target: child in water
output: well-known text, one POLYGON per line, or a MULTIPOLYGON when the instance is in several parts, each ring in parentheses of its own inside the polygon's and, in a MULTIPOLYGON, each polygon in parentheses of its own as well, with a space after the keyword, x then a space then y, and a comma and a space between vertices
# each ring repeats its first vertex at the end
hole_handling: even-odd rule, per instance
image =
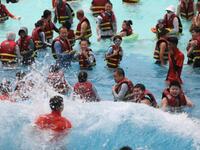
POLYGON ((119 34, 121 37, 128 36, 133 34, 133 30, 131 26, 132 25, 132 21, 130 20, 124 20, 122 25, 122 29, 119 34))

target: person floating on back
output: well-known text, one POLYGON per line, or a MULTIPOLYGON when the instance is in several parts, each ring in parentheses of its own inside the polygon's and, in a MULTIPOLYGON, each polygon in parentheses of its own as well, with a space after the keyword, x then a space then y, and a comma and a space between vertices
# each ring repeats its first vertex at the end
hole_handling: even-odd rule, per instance
POLYGON ((88 75, 87 72, 83 71, 81 71, 80 73, 79 71, 78 77, 78 81, 74 86, 74 95, 73 99, 75 99, 76 95, 80 96, 80 98, 84 101, 89 102, 93 102, 100 101, 100 98, 98 94, 96 89, 92 83, 88 81, 87 80, 88 75))
POLYGON ((192 107, 193 105, 193 103, 187 98, 189 97, 186 97, 182 90, 180 83, 177 81, 172 81, 169 86, 169 88, 165 89, 163 92, 162 97, 162 101, 161 106, 162 110, 167 111, 167 110, 175 112, 173 111, 181 111, 181 107, 183 106, 187 106, 192 107))
POLYGON ((121 45, 122 39, 122 37, 118 35, 116 35, 113 39, 114 45, 110 46, 107 53, 106 52, 105 59, 107 63, 107 66, 110 68, 115 68, 119 67, 120 61, 122 60, 123 52, 123 51, 120 45, 121 45))
POLYGON ((36 124, 38 128, 43 129, 48 129, 57 132, 61 132, 68 131, 71 127, 72 129, 72 125, 70 121, 64 117, 62 117, 61 113, 63 110, 64 109, 63 98, 59 96, 55 96, 50 99, 49 104, 51 109, 51 113, 39 116, 36 120, 35 123, 36 124))

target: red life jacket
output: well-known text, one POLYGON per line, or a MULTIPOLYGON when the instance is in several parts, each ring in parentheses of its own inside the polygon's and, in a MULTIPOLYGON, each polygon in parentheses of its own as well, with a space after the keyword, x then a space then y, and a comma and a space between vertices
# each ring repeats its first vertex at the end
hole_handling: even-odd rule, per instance
POLYGON ((168 88, 164 90, 162 98, 165 97, 166 97, 168 104, 170 107, 176 107, 185 106, 187 103, 185 96, 182 90, 181 92, 176 98, 171 95, 169 91, 169 88, 168 88), (167 95, 169 95, 173 98, 169 99, 167 95))
MULTIPOLYGON (((118 94, 121 89, 122 84, 125 84, 123 83, 127 84, 128 88, 127 92, 126 92, 125 96, 129 96, 127 95, 132 94, 133 90, 133 86, 134 88, 132 81, 127 79, 128 78, 125 78, 123 79, 115 85, 115 92, 118 94)), ((128 98, 131 99, 133 98, 131 97, 128 98)), ((124 100, 126 99, 123 100, 127 101, 128 99, 124 100)))
POLYGON ((92 87, 93 87, 92 83, 88 81, 84 82, 81 83, 81 82, 76 83, 74 87, 74 91, 78 96, 79 94, 81 98, 83 98, 88 101, 94 101, 96 100, 96 96, 94 92, 92 87))
POLYGON ((100 25, 100 29, 103 31, 113 30, 113 25, 112 27, 113 23, 117 22, 116 21, 115 16, 113 12, 111 12, 111 17, 107 12, 103 12, 99 15, 102 17, 102 21, 100 25))
POLYGON ((84 17, 82 20, 82 21, 79 22, 77 26, 76 32, 76 36, 80 36, 81 34, 81 27, 82 23, 87 22, 87 26, 88 24, 86 31, 85 30, 84 34, 82 38, 87 39, 92 36, 92 33, 90 23, 88 19, 84 17))
POLYGON ((29 51, 29 45, 32 38, 31 36, 26 36, 25 39, 19 38, 18 42, 17 40, 18 47, 19 45, 20 52, 22 52, 27 51, 25 52, 29 51))
MULTIPOLYGON (((107 60, 107 66, 110 68, 117 68, 118 67, 120 62, 122 58, 122 55, 121 57, 120 52, 122 52, 122 48, 120 47, 118 52, 117 55, 114 56, 105 60, 107 60)), ((116 46, 114 45, 112 45, 113 53, 114 51, 115 49, 116 51, 116 46)))
POLYGON ((99 14, 103 11, 105 11, 105 4, 109 1, 107 0, 93 0, 92 3, 91 10, 94 12, 92 12, 94 16, 100 15, 99 14))
POLYGON ((128 29, 123 29, 119 32, 125 32, 126 34, 126 36, 132 35, 133 31, 132 33, 132 28, 130 27, 126 28, 128 29))
POLYGON ((42 49, 43 47, 43 43, 40 38, 39 35, 40 32, 43 32, 41 28, 40 27, 36 27, 38 28, 33 29, 32 33, 32 37, 35 47, 36 51, 38 49, 42 49))
POLYGON ((17 61, 16 60, 16 56, 15 52, 16 42, 12 41, 11 41, 6 40, 2 42, 0 48, 1 46, 0 51, 0 60, 3 62, 9 62, 9 63, 17 61))
POLYGON ((180 78, 181 74, 184 61, 184 54, 177 48, 176 48, 172 51, 174 51, 174 56, 171 56, 169 52, 169 56, 168 54, 169 62, 169 69, 166 80, 170 82, 175 80, 180 82, 181 83, 182 83, 181 76, 180 78), (176 70, 176 68, 177 67, 180 69, 176 70))
POLYGON ((183 17, 187 19, 192 19, 194 15, 194 1, 192 0, 190 0, 186 8, 186 4, 184 0, 181 0, 180 9, 180 13, 181 17, 183 17))
POLYGON ((73 47, 75 43, 75 37, 74 30, 68 30, 68 34, 67 37, 69 41, 71 46, 73 47))
POLYGON ((45 27, 44 29, 45 37, 47 40, 50 39, 54 38, 53 37, 53 32, 54 24, 50 21, 45 20, 47 19, 40 19, 44 21, 45 27))
POLYGON ((5 10, 6 9, 5 5, 1 4, 0 5, 0 22, 3 22, 9 19, 9 17, 5 10))
POLYGON ((165 61, 169 60, 168 59, 168 52, 169 54, 168 45, 167 47, 168 43, 167 40, 163 38, 161 38, 157 41, 156 46, 154 52, 154 59, 157 59, 155 60, 160 61, 160 48, 159 48, 161 43, 164 42, 166 43, 166 47, 163 58, 164 58, 165 61))
MULTIPOLYGON (((79 62, 80 68, 83 68, 81 69, 86 68, 84 69, 89 68, 90 68, 90 67, 95 65, 96 64, 94 61, 94 64, 90 64, 88 63, 88 59, 81 53, 79 56, 79 62)), ((87 54, 89 58, 90 57, 90 53, 88 52, 92 51, 92 50, 88 48, 87 50, 87 54)))
POLYGON ((8 100, 9 102, 10 98, 8 94, 2 94, 4 95, 0 95, 0 101, 3 101, 8 100))
POLYGON ((52 45, 52 54, 55 59, 57 59, 56 52, 54 48, 55 41, 56 43, 57 41, 61 44, 62 50, 62 52, 64 52, 68 53, 72 51, 71 45, 70 44, 68 40, 64 40, 59 37, 57 37, 57 38, 53 40, 52 45))
POLYGON ((151 105, 151 106, 156 107, 157 107, 157 103, 155 97, 154 96, 150 91, 146 90, 145 90, 144 94, 146 94, 143 96, 147 97, 146 96, 150 99, 151 105))
POLYGON ((60 132, 68 130, 71 128, 72 128, 72 126, 69 120, 61 116, 61 113, 57 111, 53 111, 52 113, 40 116, 39 117, 36 121, 37 122, 35 122, 37 126, 41 129, 50 129, 56 132, 60 132))
POLYGON ((177 18, 179 23, 179 33, 182 33, 182 24, 180 19, 176 14, 172 14, 169 19, 167 16, 167 13, 164 17, 164 21, 163 21, 165 28, 173 29, 174 28, 173 23, 174 18, 177 18))
POLYGON ((196 67, 200 67, 199 65, 200 63, 199 64, 200 60, 200 37, 198 37, 195 39, 199 42, 197 42, 197 47, 196 45, 192 51, 193 60, 193 64, 194 62, 193 67, 195 66, 196 67))

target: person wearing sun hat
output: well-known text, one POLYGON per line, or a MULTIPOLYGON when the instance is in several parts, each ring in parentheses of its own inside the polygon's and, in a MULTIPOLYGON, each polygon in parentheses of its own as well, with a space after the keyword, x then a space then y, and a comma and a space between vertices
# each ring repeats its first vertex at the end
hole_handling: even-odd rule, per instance
POLYGON ((175 13, 175 7, 172 5, 171 5, 167 7, 166 10, 167 12, 164 17, 164 27, 166 28, 170 31, 169 34, 175 35, 179 35, 177 34, 182 33, 182 25, 180 19, 175 13))

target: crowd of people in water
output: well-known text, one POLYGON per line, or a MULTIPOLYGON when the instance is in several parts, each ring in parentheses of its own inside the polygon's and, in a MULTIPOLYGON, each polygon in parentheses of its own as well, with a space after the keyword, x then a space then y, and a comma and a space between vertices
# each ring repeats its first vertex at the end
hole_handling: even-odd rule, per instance
MULTIPOLYGON (((112 9, 112 4, 110 0, 92 0, 91 5, 91 11, 96 20, 97 41, 104 39, 111 39, 113 43, 105 54, 106 66, 113 69, 113 77, 116 84, 112 88, 112 94, 115 102, 127 102, 142 103, 156 108, 160 108, 165 111, 177 111, 186 106, 192 107, 194 105, 188 97, 184 93, 181 86, 182 82, 181 75, 185 56, 178 47, 179 36, 182 36, 182 25, 181 20, 184 19, 191 21, 191 28, 189 30, 192 36, 188 43, 187 50, 188 65, 192 65, 195 68, 200 67, 200 1, 194 2, 194 0, 180 0, 176 11, 175 6, 171 5, 166 8, 166 13, 151 30, 156 35, 157 39, 154 52, 155 65, 165 66, 169 63, 169 68, 166 80, 168 87, 163 91, 161 105, 158 104, 153 94, 146 88, 144 84, 139 83, 135 84, 125 76, 125 72, 120 66, 120 62, 123 57, 123 51, 121 44, 124 38, 134 35, 131 20, 123 20, 121 32, 117 33, 116 18, 114 11, 112 9)), ((84 10, 80 9, 75 12, 67 0, 52 0, 53 11, 46 9, 36 23, 31 35, 28 31, 27 27, 21 27, 18 32, 19 37, 16 41, 16 34, 12 32, 8 33, 6 39, 0 43, 0 60, 3 66, 8 67, 12 67, 20 64, 24 66, 32 65, 41 51, 45 51, 51 49, 52 56, 55 60, 55 64, 51 65, 49 69, 49 73, 46 78, 49 85, 57 92, 64 95, 69 94, 71 88, 75 100, 77 96, 85 102, 99 102, 101 99, 93 83, 87 80, 88 75, 86 70, 91 70, 96 64, 95 54, 90 47, 92 33, 90 21, 85 15, 84 10), (78 76, 78 81, 72 88, 66 80, 62 68, 68 68, 74 61, 79 63, 80 69, 78 76), (77 25, 76 32, 71 28, 75 15, 79 21, 77 25), (73 48, 75 42, 79 42, 80 46, 80 50, 76 52, 73 48), (54 38, 54 32, 59 33, 58 37, 54 38)), ((41 128, 48 128, 58 132, 72 127, 71 122, 60 115, 63 109, 63 98, 60 96, 53 96, 49 102, 52 113, 40 116, 35 123, 41 128)), ((29 99, 29 95, 27 95, 27 91, 31 91, 35 84, 26 78, 27 73, 21 71, 16 74, 15 90, 13 90, 10 82, 4 79, 0 85, 0 100, 8 100, 15 103, 15 97, 19 97, 24 100, 29 99)), ((5 23, 10 18, 21 20, 21 18, 10 13, 4 4, 0 2, 0 23, 5 23)), ((134 3, 138 0, 122 0, 127 3, 134 3)), ((18 2, 18 0, 6 0, 12 3, 18 2)))

